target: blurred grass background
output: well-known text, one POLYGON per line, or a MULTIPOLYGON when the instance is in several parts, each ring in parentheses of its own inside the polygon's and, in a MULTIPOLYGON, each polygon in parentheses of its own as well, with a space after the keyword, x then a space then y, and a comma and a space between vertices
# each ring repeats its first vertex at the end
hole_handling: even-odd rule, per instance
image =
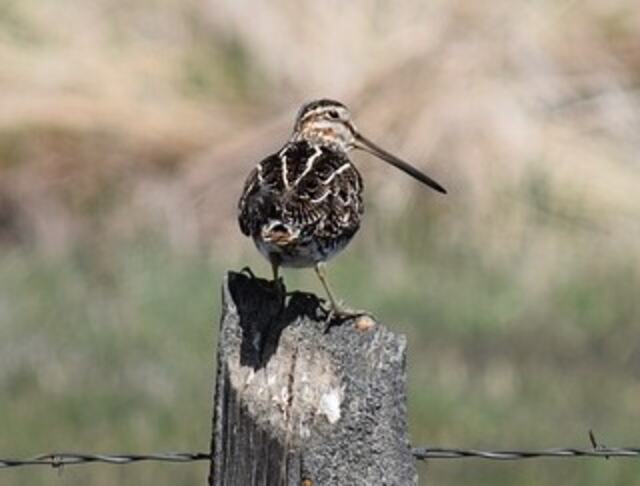
MULTIPOLYGON (((369 309, 409 338, 410 423, 415 444, 472 447, 587 447, 589 427, 606 445, 640 444, 640 157, 640 10, 633 0, 537 1, 455 1, 253 2, 177 0, 0 0, 0 456, 25 456, 47 451, 137 452, 208 449, 215 335, 220 287, 225 270, 250 264, 259 274, 269 269, 235 227, 235 205, 245 176, 260 158, 278 149, 288 135, 298 105, 315 97, 333 97, 349 104, 363 133, 426 170, 451 191, 443 198, 424 190, 406 177, 359 153, 354 156, 366 179, 367 218, 355 242, 329 267, 336 290, 351 306, 369 309)), ((539 461, 511 463, 433 461, 419 470, 427 484, 520 485, 635 485, 640 469, 636 461, 539 461)), ((54 471, 29 469, 0 471, 0 485, 203 484, 207 465, 150 465, 115 467, 95 465, 54 471)), ((312 272, 289 271, 288 286, 320 291, 312 272)))

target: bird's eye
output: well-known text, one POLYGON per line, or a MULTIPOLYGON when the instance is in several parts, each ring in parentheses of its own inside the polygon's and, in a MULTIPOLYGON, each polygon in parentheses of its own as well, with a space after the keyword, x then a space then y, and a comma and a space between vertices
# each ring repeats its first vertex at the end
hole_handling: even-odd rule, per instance
POLYGON ((328 116, 333 119, 338 119, 340 116, 337 110, 331 110, 329 111, 328 112, 328 116))

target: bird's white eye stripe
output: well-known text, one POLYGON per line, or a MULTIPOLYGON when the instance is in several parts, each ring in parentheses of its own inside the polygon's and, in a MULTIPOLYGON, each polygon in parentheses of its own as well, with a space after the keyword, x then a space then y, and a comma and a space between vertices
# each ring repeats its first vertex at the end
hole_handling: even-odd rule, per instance
POLYGON ((317 117, 317 116, 325 114, 332 118, 336 119, 348 117, 348 112, 345 108, 338 106, 331 107, 323 106, 309 111, 303 114, 301 119, 304 120, 317 117))

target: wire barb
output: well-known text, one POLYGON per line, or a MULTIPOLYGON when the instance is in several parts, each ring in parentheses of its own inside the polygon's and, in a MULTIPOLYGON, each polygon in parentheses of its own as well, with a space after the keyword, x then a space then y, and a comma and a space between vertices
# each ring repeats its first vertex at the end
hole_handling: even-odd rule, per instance
MULTIPOLYGON (((595 451, 596 450, 600 450, 606 449, 606 445, 602 444, 601 446, 596 440, 595 435, 592 429, 589 429, 588 433, 590 441, 595 451)), ((605 456, 605 459, 609 459, 609 455, 605 456)))

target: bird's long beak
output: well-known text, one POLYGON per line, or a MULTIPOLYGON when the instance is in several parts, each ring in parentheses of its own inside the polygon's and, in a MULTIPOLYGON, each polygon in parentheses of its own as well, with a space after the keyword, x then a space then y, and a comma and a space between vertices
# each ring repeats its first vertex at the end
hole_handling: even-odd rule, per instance
POLYGON ((440 184, 428 176, 411 165, 403 161, 379 147, 354 130, 354 135, 356 143, 355 148, 366 151, 399 169, 431 188, 441 193, 446 194, 447 192, 440 184))

